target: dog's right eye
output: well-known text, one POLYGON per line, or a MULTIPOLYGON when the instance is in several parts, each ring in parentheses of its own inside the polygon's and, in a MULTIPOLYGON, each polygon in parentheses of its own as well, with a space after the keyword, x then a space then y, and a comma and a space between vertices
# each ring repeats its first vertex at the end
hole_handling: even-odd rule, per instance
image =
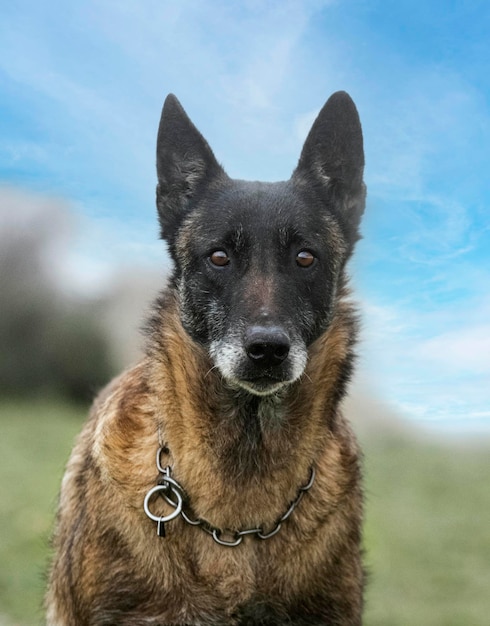
POLYGON ((214 266, 221 267, 228 265, 230 261, 230 259, 227 254, 224 250, 216 250, 210 255, 209 260, 214 266))

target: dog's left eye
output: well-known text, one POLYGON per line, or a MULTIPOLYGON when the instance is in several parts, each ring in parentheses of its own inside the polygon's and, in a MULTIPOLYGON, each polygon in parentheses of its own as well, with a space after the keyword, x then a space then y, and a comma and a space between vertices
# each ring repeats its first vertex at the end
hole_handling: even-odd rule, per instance
POLYGON ((303 268, 307 268, 313 265, 315 258, 313 254, 307 250, 301 250, 296 256, 296 261, 297 265, 303 268))
POLYGON ((210 255, 209 259, 212 264, 218 267, 222 267, 229 264, 230 260, 229 256, 227 254, 224 250, 216 250, 210 255))

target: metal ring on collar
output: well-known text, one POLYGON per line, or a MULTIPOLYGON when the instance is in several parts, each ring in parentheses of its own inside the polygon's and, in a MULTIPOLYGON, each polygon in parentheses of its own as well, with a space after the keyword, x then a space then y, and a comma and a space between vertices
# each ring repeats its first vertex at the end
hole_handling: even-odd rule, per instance
POLYGON ((161 474, 168 476, 169 474, 170 467, 168 466, 163 467, 161 463, 161 455, 164 454, 168 454, 168 449, 166 446, 162 446, 158 448, 156 456, 156 462, 157 468, 161 474))
POLYGON ((257 535, 261 540, 265 540, 270 538, 277 534, 281 528, 282 524, 278 523, 276 527, 271 531, 269 533, 265 533, 263 532, 257 533, 257 535))
POLYGON ((159 486, 162 486, 169 490, 173 492, 178 492, 182 497, 183 493, 183 490, 180 484, 174 479, 169 475, 163 475, 159 480, 159 486))
POLYGON ((215 528, 212 532, 212 536, 215 542, 219 544, 224 546, 233 547, 237 546, 242 542, 243 538, 243 536, 238 536, 236 540, 234 541, 228 541, 221 539, 219 535, 221 534, 219 530, 215 528))
POLYGON ((144 504, 144 510, 147 516, 154 521, 164 523, 168 522, 175 518, 181 513, 183 505, 183 499, 179 491, 174 488, 170 487, 171 491, 177 497, 177 503, 173 502, 166 495, 165 499, 170 505, 175 507, 175 510, 168 515, 167 516, 155 515, 149 510, 149 500, 155 493, 168 491, 168 485, 157 485, 148 491, 145 497, 144 504))
POLYGON ((202 526, 204 522, 200 519, 193 519, 188 516, 185 512, 186 511, 182 510, 181 514, 185 521, 189 524, 195 526, 202 526))
POLYGON ((300 488, 300 492, 305 492, 309 490, 312 486, 315 480, 316 476, 316 472, 314 467, 312 466, 310 470, 310 477, 308 483, 304 486, 300 488))

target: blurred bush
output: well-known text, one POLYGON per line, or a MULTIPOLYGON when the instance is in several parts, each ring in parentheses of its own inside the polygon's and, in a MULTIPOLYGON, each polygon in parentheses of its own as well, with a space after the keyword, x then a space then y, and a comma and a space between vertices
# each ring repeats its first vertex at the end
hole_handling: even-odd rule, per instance
POLYGON ((21 193, 5 187, 0 192, 0 396, 30 396, 52 394, 60 394, 77 401, 87 401, 110 377, 115 371, 108 340, 100 319, 100 302, 64 291, 56 280, 56 272, 65 260, 63 255, 71 233, 70 213, 63 204, 53 200, 21 193))

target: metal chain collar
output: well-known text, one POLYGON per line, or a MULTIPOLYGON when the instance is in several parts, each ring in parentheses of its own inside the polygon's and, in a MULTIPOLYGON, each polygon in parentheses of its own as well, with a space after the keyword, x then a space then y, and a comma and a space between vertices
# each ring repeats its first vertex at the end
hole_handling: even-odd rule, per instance
POLYGON ((157 450, 156 463, 160 476, 157 485, 147 492, 144 502, 144 510, 147 516, 157 523, 157 535, 165 538, 165 524, 180 515, 187 524, 201 528, 205 532, 212 536, 213 540, 222 546, 235 547, 242 543, 244 536, 250 535, 263 540, 269 539, 279 532, 283 524, 291 515, 301 500, 305 492, 311 488, 315 479, 315 469, 311 466, 309 479, 305 485, 299 488, 297 496, 289 505, 285 513, 275 521, 274 528, 269 532, 265 532, 262 527, 246 529, 236 531, 219 529, 203 519, 199 518, 194 519, 184 511, 184 503, 186 499, 185 491, 177 481, 171 477, 171 466, 162 467, 161 460, 162 453, 168 453, 168 449, 164 445, 157 450), (152 513, 149 507, 149 502, 155 494, 159 494, 175 510, 166 516, 159 516, 152 513), (225 539, 223 535, 232 536, 231 540, 225 539))

